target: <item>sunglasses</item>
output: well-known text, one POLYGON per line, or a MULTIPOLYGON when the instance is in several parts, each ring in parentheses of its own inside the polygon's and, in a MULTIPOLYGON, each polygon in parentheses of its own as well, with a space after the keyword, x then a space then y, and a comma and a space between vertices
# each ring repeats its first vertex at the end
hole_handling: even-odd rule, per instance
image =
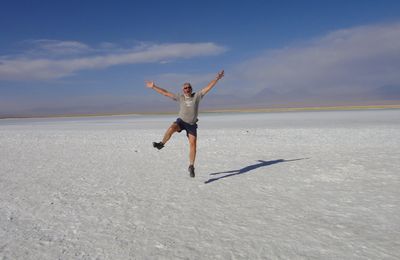
POLYGON ((182 89, 186 89, 184 90, 188 89, 192 89, 192 87, 188 86, 186 86, 182 89))

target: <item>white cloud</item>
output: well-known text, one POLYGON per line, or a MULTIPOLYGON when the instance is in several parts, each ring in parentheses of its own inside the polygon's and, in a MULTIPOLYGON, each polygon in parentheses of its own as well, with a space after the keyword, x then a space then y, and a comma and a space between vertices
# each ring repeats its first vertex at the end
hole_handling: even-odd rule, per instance
POLYGON ((43 40, 37 43, 42 49, 47 51, 46 55, 42 53, 43 57, 32 57, 32 55, 19 55, 15 57, 4 56, 0 58, 0 79, 15 80, 39 80, 59 78, 70 75, 81 70, 104 68, 117 65, 126 64, 161 62, 166 60, 191 58, 196 56, 217 55, 227 50, 223 47, 212 43, 185 43, 163 44, 147 44, 138 48, 128 49, 115 51, 111 50, 107 53, 91 55, 87 54, 72 58, 63 57, 51 58, 47 57, 55 53, 73 54, 88 52, 91 48, 78 42, 66 42, 43 40))
MULTIPOLYGON (((200 74, 180 73, 166 73, 156 76, 155 77, 150 80, 152 80, 156 81, 156 83, 166 87, 170 86, 174 87, 174 90, 179 90, 179 92, 182 85, 182 84, 189 81, 194 88, 196 90, 200 89, 204 87, 213 79, 214 79, 217 74, 217 70, 215 73, 200 74)), ((171 91, 173 90, 172 88, 171 91)))
POLYGON ((0 57, 0 59, 6 59, 14 60, 19 58, 32 59, 45 59, 43 58, 51 59, 70 58, 75 57, 79 55, 86 55, 92 53, 97 50, 83 43, 76 41, 66 41, 43 39, 37 40, 25 40, 16 45, 23 48, 17 55, 11 56, 6 56, 0 57))
POLYGON ((311 93, 316 96, 334 97, 366 93, 385 85, 393 85, 400 86, 400 23, 392 23, 357 27, 334 31, 322 37, 314 39, 299 46, 292 46, 275 50, 269 50, 255 58, 242 63, 235 68, 235 79, 242 84, 246 84, 246 91, 254 94, 267 88, 281 94, 300 93, 298 92, 311 93))
POLYGON ((88 52, 91 48, 89 46, 83 43, 75 41, 67 41, 51 40, 47 40, 43 39, 41 40, 36 40, 31 42, 35 45, 36 45, 36 48, 41 49, 48 52, 49 53, 64 54, 72 54, 88 52))

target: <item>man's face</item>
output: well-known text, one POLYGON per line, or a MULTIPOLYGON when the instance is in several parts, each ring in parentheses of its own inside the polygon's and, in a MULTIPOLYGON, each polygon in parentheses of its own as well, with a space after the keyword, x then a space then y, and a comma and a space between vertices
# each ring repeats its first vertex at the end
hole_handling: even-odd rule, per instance
POLYGON ((192 93, 192 87, 190 85, 186 84, 184 84, 182 88, 184 94, 189 95, 192 93))

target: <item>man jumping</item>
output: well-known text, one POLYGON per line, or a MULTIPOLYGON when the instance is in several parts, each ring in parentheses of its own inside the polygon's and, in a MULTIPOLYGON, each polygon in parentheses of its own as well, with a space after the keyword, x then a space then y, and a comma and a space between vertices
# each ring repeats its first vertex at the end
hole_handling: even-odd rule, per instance
POLYGON ((166 90, 155 85, 154 81, 145 81, 147 87, 153 89, 157 92, 178 102, 180 106, 179 115, 177 119, 167 130, 161 142, 153 142, 153 146, 158 149, 162 149, 174 133, 185 130, 190 144, 189 160, 190 162, 188 170, 190 174, 190 177, 195 177, 194 166, 196 154, 198 112, 199 104, 201 100, 216 84, 224 75, 224 70, 218 73, 215 79, 213 80, 199 92, 193 92, 192 87, 190 83, 184 83, 182 89, 182 94, 174 94, 166 90))

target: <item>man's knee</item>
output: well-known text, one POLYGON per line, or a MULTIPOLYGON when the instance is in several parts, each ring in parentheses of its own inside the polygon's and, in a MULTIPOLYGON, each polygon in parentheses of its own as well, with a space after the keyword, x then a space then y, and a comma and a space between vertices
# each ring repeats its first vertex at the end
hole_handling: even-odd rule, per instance
POLYGON ((196 136, 192 136, 194 135, 189 134, 189 144, 192 146, 196 146, 197 140, 196 136))
POLYGON ((174 132, 176 132, 180 131, 180 128, 178 124, 174 123, 170 126, 170 130, 174 132))

